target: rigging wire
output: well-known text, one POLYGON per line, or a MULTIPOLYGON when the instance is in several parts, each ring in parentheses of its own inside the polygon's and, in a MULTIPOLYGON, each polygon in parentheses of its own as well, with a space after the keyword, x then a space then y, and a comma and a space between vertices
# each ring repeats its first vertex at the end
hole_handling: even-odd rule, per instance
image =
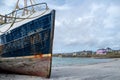
POLYGON ((16 13, 14 19, 12 23, 9 28, 5 31, 4 32, 0 31, 0 33, 4 33, 8 32, 11 27, 12 29, 12 27, 14 24, 16 20, 17 12, 16 13))
MULTIPOLYGON (((9 22, 5 24, 7 24, 11 23, 10 27, 5 31, 4 32, 0 31, 0 33, 6 33, 7 32, 13 27, 14 23, 20 22, 26 19, 31 19, 36 18, 46 13, 48 10, 49 9, 47 5, 46 6, 46 10, 44 12, 39 15, 33 17, 29 17, 31 16, 35 13, 34 12, 27 17, 25 18, 18 18, 17 15, 17 11, 15 11, 16 13, 15 12, 15 17, 6 17, 9 18, 14 18, 13 22, 9 22), (18 19, 23 19, 19 21, 17 21, 15 20, 18 19)), ((19 0, 18 0, 15 10, 18 9, 19 6, 18 5, 19 0)), ((0 16, 5 17, 7 16, 4 16, 0 15, 0 16)), ((32 8, 34 8, 33 5, 32 6, 31 4, 32 8)), ((31 3, 32 3, 33 2, 31 2, 31 3)), ((31 1, 31 0, 30 0, 30 1, 31 1)))

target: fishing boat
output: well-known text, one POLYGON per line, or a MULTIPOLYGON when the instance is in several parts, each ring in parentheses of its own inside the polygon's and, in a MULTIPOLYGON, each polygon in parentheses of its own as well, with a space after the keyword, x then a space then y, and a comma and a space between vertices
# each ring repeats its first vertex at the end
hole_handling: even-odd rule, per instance
POLYGON ((37 76, 49 78, 51 73, 52 55, 52 51, 54 32, 55 13, 55 10, 53 9, 49 9, 47 5, 47 3, 37 3, 33 0, 18 0, 16 4, 15 8, 11 13, 4 15, 0 15, 0 70, 7 71, 14 73, 21 74, 37 76), (23 1, 24 6, 22 9, 21 4, 23 1))

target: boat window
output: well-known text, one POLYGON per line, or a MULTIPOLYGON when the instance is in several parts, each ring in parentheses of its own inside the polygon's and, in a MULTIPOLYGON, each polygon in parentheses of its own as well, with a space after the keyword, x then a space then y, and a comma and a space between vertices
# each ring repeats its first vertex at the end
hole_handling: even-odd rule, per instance
POLYGON ((41 20, 40 23, 38 19, 34 21, 36 29, 40 28, 41 26, 41 20))
POLYGON ((34 26, 34 22, 32 21, 33 22, 29 23, 30 31, 33 31, 35 27, 34 26))
POLYGON ((27 25, 23 25, 21 28, 21 35, 23 36, 27 35, 27 25))
POLYGON ((43 26, 42 19, 40 19, 38 20, 39 24, 39 28, 42 28, 43 26))
POLYGON ((6 35, 4 34, 2 35, 0 35, 1 43, 1 44, 5 44, 6 42, 6 35))
POLYGON ((10 40, 11 37, 9 33, 6 35, 7 41, 8 43, 11 39, 10 40))

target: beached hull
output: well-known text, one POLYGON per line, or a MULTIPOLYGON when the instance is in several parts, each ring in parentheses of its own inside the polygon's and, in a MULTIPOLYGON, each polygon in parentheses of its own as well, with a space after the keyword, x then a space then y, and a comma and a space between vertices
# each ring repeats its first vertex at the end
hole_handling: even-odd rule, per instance
POLYGON ((51 54, 46 54, 48 55, 43 55, 29 56, 24 57, 12 58, 5 58, 1 60, 0 64, 0 68, 3 70, 11 71, 12 72, 21 74, 34 75, 34 76, 49 77, 50 75, 50 73, 51 69, 50 71, 51 67, 51 57, 52 59, 51 54))
MULTIPOLYGON (((19 32, 17 28, 16 30, 16 32, 17 30, 19 35, 19 33, 26 36, 21 37, 18 35, 16 33, 16 36, 18 36, 18 38, 14 40, 14 36, 12 37, 4 39, 7 41, 5 42, 1 37, 1 40, 3 40, 2 44, 0 46, 0 69, 2 70, 9 71, 14 73, 30 75, 44 77, 49 78, 51 73, 52 55, 52 48, 53 42, 54 30, 55 12, 55 10, 52 10, 50 13, 32 21, 21 26, 19 30, 22 30, 20 31, 19 32), (36 23, 40 23, 42 21, 44 22, 40 24, 36 24, 36 23), (30 29, 26 28, 27 27, 31 27, 31 32, 30 29), (29 29, 27 30, 25 29, 29 29)), ((3 34, 4 36, 11 35, 11 37, 14 33, 15 31, 15 29, 13 33, 12 30, 11 33, 5 34, 3 34)))

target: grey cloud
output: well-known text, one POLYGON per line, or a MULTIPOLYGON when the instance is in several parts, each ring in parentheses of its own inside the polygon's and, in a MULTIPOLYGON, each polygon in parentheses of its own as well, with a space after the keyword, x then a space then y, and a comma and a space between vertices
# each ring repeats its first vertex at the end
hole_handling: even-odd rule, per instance
POLYGON ((1 0, 0 2, 0 6, 6 5, 4 3, 4 0, 1 0))
MULTIPOLYGON (((119 30, 120 30, 120 8, 120 0, 81 0, 66 0, 62 1, 58 0, 53 1, 49 0, 37 0, 40 2, 47 2, 50 7, 56 9, 56 20, 54 45, 54 52, 66 52, 77 51, 87 49, 91 50, 95 50, 99 48, 111 47, 112 48, 119 48, 120 43, 119 45, 120 37, 119 39, 120 34, 119 30)), ((3 0, 0 4, 1 5, 3 4, 3 0)), ((4 4, 8 6, 10 5, 4 4)), ((10 7, 12 5, 11 3, 10 7)), ((6 1, 8 0, 4 0, 6 1)))
MULTIPOLYGON (((120 25, 119 18, 117 19, 114 17, 117 15, 110 15, 110 16, 108 15, 112 13, 110 12, 109 14, 107 11, 110 7, 114 7, 116 5, 104 5, 107 3, 102 3, 102 2, 98 4, 93 1, 88 4, 87 2, 84 2, 81 7, 81 5, 75 5, 78 7, 72 6, 70 10, 58 13, 57 18, 57 20, 61 25, 56 26, 56 31, 55 42, 56 42, 55 46, 64 45, 62 46, 64 51, 69 50, 73 51, 75 48, 75 50, 90 49, 94 50, 100 48, 110 47, 114 48, 115 45, 118 45, 118 42, 120 39, 119 40, 118 36, 114 38, 114 35, 120 33, 116 30, 119 30, 120 27, 115 27, 120 25), (112 24, 113 25, 112 28, 106 28, 106 24, 109 25, 109 23, 104 23, 105 20, 108 21, 111 19, 114 20, 112 24), (96 11, 94 8, 95 6, 95 8, 97 7, 96 11), (118 40, 117 42, 116 40, 117 38, 118 40), (94 5, 94 6, 93 8, 93 3, 94 5), (80 19, 79 20, 79 21, 76 20, 80 19), (77 7, 77 11, 76 9, 77 7), (58 40, 59 38, 59 42, 58 40), (62 44, 59 44, 60 43, 62 44)), ((66 4, 69 5, 69 4, 70 3, 66 4)), ((119 5, 118 8, 120 7, 119 5)), ((75 4, 75 1, 74 2, 75 4)), ((71 6, 71 3, 70 4, 71 6)))

